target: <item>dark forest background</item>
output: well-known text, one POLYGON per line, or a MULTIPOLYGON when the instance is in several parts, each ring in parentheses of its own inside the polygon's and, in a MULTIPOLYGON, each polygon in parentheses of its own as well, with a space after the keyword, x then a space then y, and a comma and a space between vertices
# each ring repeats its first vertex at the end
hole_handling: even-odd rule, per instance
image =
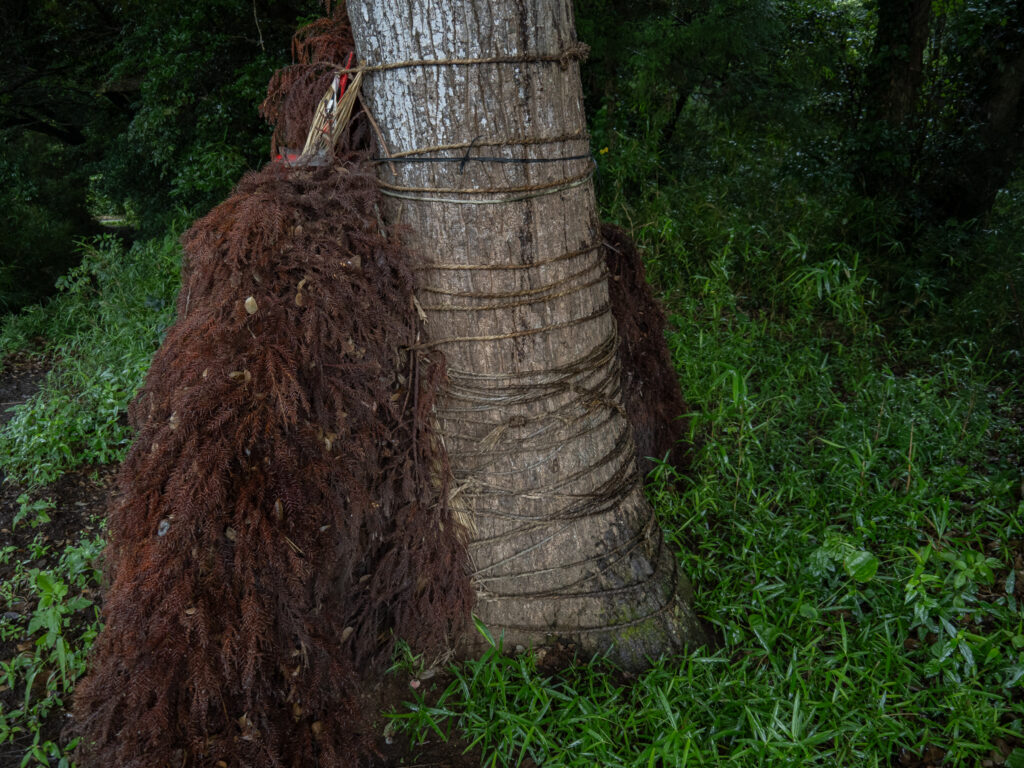
MULTIPOLYGON (((702 259, 728 237, 763 238, 783 246, 795 238, 812 258, 830 253, 852 263, 875 288, 874 317, 888 325, 927 324, 932 334, 968 337, 1009 367, 1017 367, 1024 338, 1020 161, 1024 129, 1024 8, 1014 0, 870 0, 859 2, 746 0, 644 1, 581 0, 577 5, 579 35, 594 49, 583 75, 595 150, 601 163, 600 194, 606 211, 622 205, 640 209, 660 199, 689 247, 686 260, 702 259)), ((97 215, 126 215, 141 237, 160 233, 175 219, 187 219, 222 200, 242 173, 267 159, 268 131, 255 111, 271 71, 289 60, 289 38, 299 20, 317 14, 316 3, 284 0, 254 4, 211 0, 181 6, 143 1, 73 0, 63 3, 10 0, 4 4, 0 93, 0 200, 5 232, 0 248, 0 310, 13 311, 52 292, 56 279, 80 258, 75 241, 98 232, 97 215)), ((742 266, 753 303, 767 305, 783 265, 761 262, 742 266)))

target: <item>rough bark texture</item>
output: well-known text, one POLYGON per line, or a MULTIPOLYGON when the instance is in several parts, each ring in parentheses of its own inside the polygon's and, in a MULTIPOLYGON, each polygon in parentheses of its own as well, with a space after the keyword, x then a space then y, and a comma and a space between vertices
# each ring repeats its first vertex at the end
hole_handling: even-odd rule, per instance
MULTIPOLYGON (((467 505, 474 522, 471 547, 477 593, 476 613, 506 645, 542 643, 552 635, 574 639, 585 650, 613 649, 612 656, 631 667, 645 663, 645 657, 703 641, 687 585, 642 493, 632 436, 623 412, 595 199, 589 178, 571 187, 561 183, 584 176, 591 166, 582 105, 578 62, 569 57, 562 61, 422 65, 369 72, 362 91, 392 154, 475 141, 473 148, 428 152, 417 157, 585 158, 552 162, 398 162, 380 167, 384 183, 407 188, 388 200, 385 215, 432 266, 423 271, 418 296, 425 311, 427 332, 447 357, 450 385, 437 413, 456 479, 455 502, 467 505), (507 191, 542 185, 544 194, 510 202, 492 202, 533 193, 507 191), (521 142, 568 135, 577 138, 544 143, 521 142)), ((576 45, 572 12, 568 0, 445 1, 437 0, 361 0, 348 3, 359 59, 371 66, 405 61, 559 56, 576 45)))

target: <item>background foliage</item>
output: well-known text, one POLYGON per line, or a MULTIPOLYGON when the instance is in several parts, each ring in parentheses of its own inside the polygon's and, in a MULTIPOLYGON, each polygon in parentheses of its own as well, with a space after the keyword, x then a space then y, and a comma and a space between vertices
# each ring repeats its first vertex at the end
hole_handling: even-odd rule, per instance
MULTIPOLYGON (((697 587, 699 608, 721 635, 722 647, 656 663, 648 674, 629 680, 598 659, 553 676, 533 655, 488 657, 456 668, 451 685, 424 686, 395 722, 419 739, 459 732, 496 764, 593 765, 925 765, 941 758, 954 765, 1024 765, 1024 399, 1020 387, 1024 341, 1024 17, 1011 0, 695 0, 578 0, 578 35, 593 47, 583 73, 602 211, 638 239, 671 321, 670 339, 699 453, 683 477, 664 463, 650 477, 649 492, 697 587)), ((0 360, 40 354, 53 366, 42 389, 0 433, 0 461, 6 474, 35 488, 21 508, 25 522, 59 513, 37 499, 54 479, 76 465, 119 461, 130 438, 122 416, 172 315, 182 224, 223 198, 241 173, 264 162, 268 135, 255 116, 270 70, 288 60, 287 40, 298 19, 318 9, 299 0, 205 1, 189 5, 73 0, 11 5, 27 21, 2 25, 5 67, 0 82, 0 204, 7 229, 0 273, 0 360), (137 230, 95 240, 89 214, 123 214, 137 230), (56 296, 15 314, 55 285, 56 296)), ((9 596, 29 594, 37 601, 33 656, 10 660, 9 685, 29 687, 61 647, 79 667, 90 633, 59 632, 70 596, 56 588, 92 578, 78 554, 40 580, 35 554, 10 552, 9 596)), ((17 711, 0 717, 0 740, 35 732, 37 745, 24 764, 61 756, 64 745, 39 746, 39 712, 17 711)), ((53 681, 54 697, 73 685, 74 674, 53 681)), ((406 657, 399 671, 417 675, 419 661, 406 657)))
POLYGON ((0 311, 12 311, 52 292, 55 279, 77 260, 76 239, 98 231, 91 215, 125 216, 145 236, 158 236, 184 211, 189 219, 224 199, 244 170, 258 168, 266 158, 269 132, 256 112, 272 71, 288 60, 291 35, 302 18, 317 14, 316 0, 262 0, 254 5, 226 0, 179 5, 142 0, 71 0, 65 3, 16 1, 4 5, 0 47, 0 134, 0 202, 6 234, 0 247, 0 311))

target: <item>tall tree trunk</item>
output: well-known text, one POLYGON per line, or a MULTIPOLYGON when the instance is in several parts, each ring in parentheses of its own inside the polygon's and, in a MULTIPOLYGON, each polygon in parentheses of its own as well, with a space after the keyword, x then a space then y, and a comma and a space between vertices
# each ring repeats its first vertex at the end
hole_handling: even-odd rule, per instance
POLYGON ((419 296, 431 341, 446 354, 450 383, 437 415, 456 478, 456 500, 469 510, 477 602, 475 612, 507 646, 538 644, 553 636, 572 639, 587 651, 608 650, 627 666, 641 666, 647 656, 703 642, 688 586, 642 493, 629 427, 622 410, 614 351, 615 326, 609 308, 583 110, 574 23, 569 0, 350 0, 349 7, 359 58, 370 66, 412 61, 464 60, 442 65, 422 64, 367 72, 363 98, 379 124, 391 154, 420 151, 410 159, 449 157, 456 161, 380 164, 390 202, 384 214, 410 246, 426 259, 419 296), (533 162, 498 162, 463 158, 533 158, 533 162), (456 144, 458 149, 421 151, 456 144), (504 62, 479 63, 499 56, 504 62))
POLYGON ((931 27, 932 0, 877 0, 877 28, 870 62, 866 75, 864 124, 865 150, 859 164, 862 185, 868 194, 874 195, 886 192, 900 194, 912 184, 915 139, 913 129, 924 76, 924 56, 931 27))
POLYGON ((924 55, 930 29, 932 0, 878 0, 878 25, 873 48, 869 87, 872 102, 867 106, 872 116, 894 125, 905 125, 913 116, 917 106, 924 75, 924 55))
POLYGON ((1005 187, 1015 171, 1024 145, 1024 35, 1020 22, 1014 19, 1003 34, 991 34, 994 39, 988 47, 988 59, 981 71, 991 73, 977 88, 978 97, 973 113, 968 116, 973 129, 967 133, 968 141, 960 141, 966 147, 955 153, 951 151, 947 162, 933 169, 926 180, 928 194, 943 215, 964 221, 982 216, 991 209, 1001 188, 1005 187))

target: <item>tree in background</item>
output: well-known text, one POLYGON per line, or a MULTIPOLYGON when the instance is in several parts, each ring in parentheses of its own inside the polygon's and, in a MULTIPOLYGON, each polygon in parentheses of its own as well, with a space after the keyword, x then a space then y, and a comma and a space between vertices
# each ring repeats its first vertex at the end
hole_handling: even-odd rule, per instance
POLYGON ((77 261, 75 240, 99 231, 92 217, 97 196, 119 209, 127 202, 144 234, 160 234, 177 211, 203 212, 224 198, 243 171, 260 166, 266 155, 268 133, 256 110, 271 71, 289 59, 289 40, 299 18, 317 12, 313 0, 259 3, 205 2, 182 7, 142 0, 117 3, 104 0, 72 0, 68 4, 16 2, 4 5, 0 50, 4 64, 0 72, 0 179, 0 200, 7 235, 0 247, 0 309, 10 310, 48 294, 57 278, 77 261))
POLYGON ((6 236, 0 242, 0 310, 10 311, 51 291, 55 282, 75 261, 73 240, 97 230, 86 209, 88 177, 102 150, 100 137, 112 116, 112 104, 96 95, 106 61, 105 53, 116 43, 120 28, 104 4, 73 1, 67 4, 20 2, 4 3, 0 25, 0 139, 0 209, 6 236))
POLYGON ((223 200, 244 171, 259 167, 266 159, 269 134, 256 109, 272 71, 290 59, 289 41, 299 18, 316 13, 317 3, 312 0, 293 0, 252 4, 215 0, 181 6, 144 0, 126 3, 120 16, 123 32, 114 62, 106 74, 105 87, 128 105, 123 126, 111 138, 102 163, 102 190, 114 200, 130 199, 147 231, 160 231, 167 223, 167 213, 176 209, 201 214, 223 200))
POLYGON ((980 5, 926 0, 879 0, 875 5, 875 35, 865 74, 863 93, 861 184, 869 195, 887 194, 923 207, 914 218, 968 220, 982 215, 992 207, 998 190, 1006 185, 1015 167, 1024 134, 1024 21, 1019 3, 999 2, 980 5))

